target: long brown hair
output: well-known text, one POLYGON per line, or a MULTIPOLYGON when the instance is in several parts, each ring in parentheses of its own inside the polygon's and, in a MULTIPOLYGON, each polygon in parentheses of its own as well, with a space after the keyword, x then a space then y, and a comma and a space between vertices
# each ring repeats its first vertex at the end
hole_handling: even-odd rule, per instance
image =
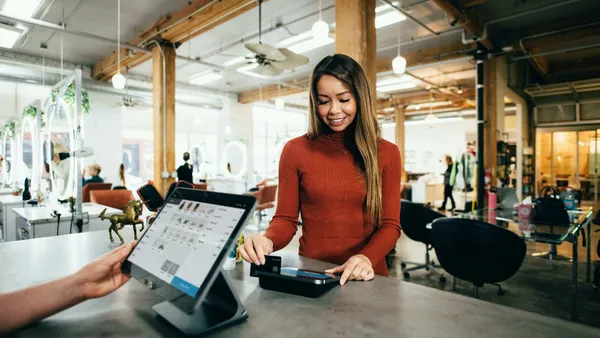
POLYGON ((347 86, 356 101, 357 109, 355 118, 351 126, 354 136, 350 135, 351 148, 356 148, 355 158, 363 172, 366 182, 366 197, 365 206, 370 218, 370 223, 374 226, 378 226, 380 222, 382 213, 382 189, 378 158, 378 141, 380 137, 380 129, 376 119, 373 99, 374 95, 372 88, 361 66, 354 59, 342 54, 337 54, 326 57, 318 63, 312 74, 310 90, 310 109, 308 131, 307 136, 312 139, 317 138, 330 129, 319 117, 317 109, 317 100, 318 96, 317 83, 323 75, 330 75, 342 82, 347 86))

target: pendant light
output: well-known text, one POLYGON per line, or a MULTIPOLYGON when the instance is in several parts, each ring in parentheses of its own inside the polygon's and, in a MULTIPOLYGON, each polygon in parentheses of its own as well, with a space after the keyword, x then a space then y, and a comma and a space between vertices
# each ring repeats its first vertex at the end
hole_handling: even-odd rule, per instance
POLYGON ((396 74, 401 74, 405 73, 406 69, 406 64, 407 62, 405 58, 400 55, 400 23, 398 23, 397 36, 398 41, 397 42, 398 52, 397 57, 393 58, 392 64, 393 72, 396 74))
POLYGON ((118 29, 118 46, 117 50, 118 62, 118 67, 117 72, 112 78, 112 83, 114 88, 119 90, 123 90, 125 87, 126 82, 126 78, 121 74, 121 69, 120 46, 120 16, 121 0, 117 0, 118 2, 118 25, 117 23, 118 29))
POLYGON ((314 23, 312 27, 312 33, 313 39, 318 40, 318 41, 323 40, 329 37, 329 26, 326 22, 322 20, 322 7, 321 0, 319 0, 319 20, 314 23))
POLYGON ((279 95, 278 93, 279 97, 275 100, 275 108, 278 110, 283 110, 285 107, 285 101, 281 96, 281 84, 278 85, 279 95))

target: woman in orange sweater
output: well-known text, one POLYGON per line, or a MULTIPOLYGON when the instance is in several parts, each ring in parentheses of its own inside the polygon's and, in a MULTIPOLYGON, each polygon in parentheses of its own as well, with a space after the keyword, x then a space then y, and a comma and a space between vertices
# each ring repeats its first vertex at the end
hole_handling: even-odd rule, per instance
POLYGON ((348 56, 338 54, 324 58, 316 67, 311 78, 309 125, 307 134, 289 141, 282 151, 279 168, 279 189, 276 213, 264 235, 256 234, 248 238, 239 251, 246 261, 257 264, 264 264, 264 256, 281 249, 289 243, 297 231, 299 211, 303 222, 299 255, 340 265, 327 272, 343 274, 340 281, 342 285, 348 280, 372 280, 375 274, 388 275, 384 258, 394 247, 401 233, 400 222, 401 159, 397 146, 381 138, 374 108, 374 93, 360 65, 348 56))

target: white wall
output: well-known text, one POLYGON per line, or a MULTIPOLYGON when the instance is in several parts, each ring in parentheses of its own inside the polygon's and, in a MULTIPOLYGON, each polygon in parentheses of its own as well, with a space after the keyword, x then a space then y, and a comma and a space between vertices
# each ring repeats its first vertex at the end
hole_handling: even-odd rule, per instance
POLYGON ((414 160, 415 166, 411 171, 418 172, 427 172, 442 173, 446 168, 445 162, 443 162, 445 155, 449 155, 454 158, 466 151, 466 146, 468 134, 476 131, 476 122, 473 118, 463 120, 446 122, 437 124, 409 125, 405 126, 405 141, 406 161, 410 161, 414 160))

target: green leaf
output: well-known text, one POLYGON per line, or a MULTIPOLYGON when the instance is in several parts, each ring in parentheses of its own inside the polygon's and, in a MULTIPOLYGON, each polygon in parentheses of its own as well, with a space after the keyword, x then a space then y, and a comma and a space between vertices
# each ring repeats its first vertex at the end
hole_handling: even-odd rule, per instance
MULTIPOLYGON (((72 106, 75 104, 76 100, 75 86, 72 81, 67 88, 63 96, 64 101, 68 104, 72 106)), ((82 109, 84 114, 89 114, 91 108, 90 106, 89 93, 84 89, 82 89, 82 109)), ((56 89, 51 92, 53 104, 56 102, 56 97, 58 94, 58 89, 56 89)))

